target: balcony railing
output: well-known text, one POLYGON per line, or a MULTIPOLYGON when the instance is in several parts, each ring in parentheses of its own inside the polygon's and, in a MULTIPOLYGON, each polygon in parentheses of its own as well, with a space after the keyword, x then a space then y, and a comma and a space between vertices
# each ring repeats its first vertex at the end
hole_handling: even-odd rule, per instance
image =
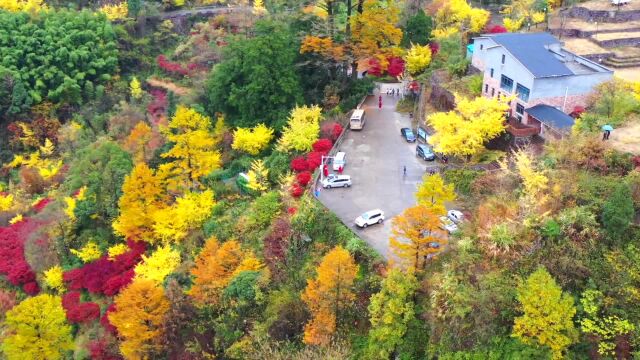
POLYGON ((506 130, 511 134, 516 137, 527 137, 539 134, 540 132, 540 127, 527 125, 519 122, 514 118, 510 118, 507 122, 506 130))

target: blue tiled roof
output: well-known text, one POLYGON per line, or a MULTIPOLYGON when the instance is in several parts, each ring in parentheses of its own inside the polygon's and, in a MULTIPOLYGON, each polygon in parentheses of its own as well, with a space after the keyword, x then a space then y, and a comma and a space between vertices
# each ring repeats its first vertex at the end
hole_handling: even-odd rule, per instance
POLYGON ((561 111, 552 106, 541 104, 539 104, 525 110, 528 114, 534 117, 538 120, 554 128, 559 129, 567 129, 574 125, 575 119, 561 111))
POLYGON ((574 73, 549 51, 544 45, 560 43, 557 39, 548 33, 503 33, 488 36, 501 45, 508 51, 532 73, 537 78, 572 75, 574 73))

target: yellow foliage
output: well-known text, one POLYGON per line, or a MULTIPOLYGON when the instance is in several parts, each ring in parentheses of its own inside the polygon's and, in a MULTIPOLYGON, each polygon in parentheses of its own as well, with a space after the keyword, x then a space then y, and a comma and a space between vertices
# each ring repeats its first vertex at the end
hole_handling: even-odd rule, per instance
POLYGON ((55 147, 51 141, 47 138, 45 141, 44 145, 39 147, 40 153, 45 156, 49 156, 52 155, 55 149, 55 147))
POLYGON ((64 210, 64 213, 68 216, 70 220, 75 220, 75 213, 74 213, 76 205, 76 199, 72 197, 65 197, 64 200, 66 206, 64 210))
POLYGON ((544 172, 535 169, 531 155, 524 151, 519 151, 514 154, 516 168, 523 182, 525 200, 529 206, 542 205, 548 200, 548 196, 545 193, 548 187, 548 179, 544 172))
POLYGON ((259 271, 264 268, 264 264, 258 259, 257 259, 253 253, 249 253, 242 261, 234 271, 231 277, 233 278, 243 271, 259 271))
POLYGON ((263 14, 267 12, 267 11, 264 5, 264 1, 262 0, 254 0, 253 5, 253 13, 257 15, 263 14))
POLYGON ((43 2, 43 0, 0 0, 0 9, 6 10, 12 12, 22 11, 29 12, 37 12, 43 10, 47 10, 47 6, 43 2))
POLYGON ((75 255, 79 257, 85 263, 93 261, 98 259, 103 255, 98 245, 91 241, 84 245, 80 250, 71 249, 70 252, 75 255))
POLYGON ((288 122, 278 143, 277 150, 288 152, 293 150, 303 152, 311 150, 313 144, 318 138, 320 129, 319 124, 322 117, 321 108, 315 104, 310 107, 305 105, 301 107, 296 106, 291 112, 288 122))
POLYGON ((514 319, 513 336, 520 339, 522 343, 549 347, 552 352, 552 359, 557 360, 562 359, 564 351, 577 340, 577 332, 573 323, 573 318, 576 312, 571 295, 563 292, 545 268, 541 267, 530 275, 526 282, 519 286, 517 292, 517 299, 521 306, 523 315, 514 319))
POLYGON ((19 222, 23 220, 23 216, 22 214, 18 214, 11 219, 10 219, 9 223, 13 225, 14 224, 19 222))
POLYGON ((531 16, 532 22, 535 24, 541 23, 545 21, 546 15, 544 12, 535 12, 531 14, 531 16))
MULTIPOLYGON (((351 23, 353 46, 353 52, 358 59, 363 59, 375 57, 384 58, 401 55, 402 51, 399 45, 402 38, 402 31, 397 25, 399 21, 399 10, 397 2, 393 1, 389 2, 384 2, 373 0, 365 0, 363 6, 363 10, 362 14, 357 14, 351 18, 351 23)), ((383 70, 387 68, 383 66, 383 70)))
POLYGON ((131 96, 135 99, 139 99, 141 98, 143 94, 143 89, 142 91, 141 85, 138 79, 135 76, 131 79, 130 84, 130 90, 131 96))
POLYGON ((103 14, 104 13, 108 20, 112 21, 117 20, 121 20, 126 18, 128 14, 128 5, 126 1, 118 4, 108 4, 101 7, 100 10, 103 14))
POLYGON ((503 23, 508 32, 515 32, 519 30, 522 26, 524 22, 525 18, 520 18, 516 20, 513 20, 509 18, 504 18, 503 23))
POLYGON ((126 253, 129 249, 127 245, 122 243, 111 246, 111 247, 108 248, 107 253, 108 251, 108 259, 112 261, 114 261, 117 256, 126 253))
POLYGON ((119 198, 119 215, 112 224, 115 233, 125 238, 137 241, 141 241, 154 242, 154 237, 153 226, 155 222, 154 218, 154 214, 168 205, 165 202, 167 196, 163 179, 144 163, 140 162, 132 169, 132 173, 125 177, 122 188, 123 195, 119 198))
POLYGON ((175 144, 169 151, 160 155, 164 158, 174 158, 175 169, 180 169, 184 171, 191 181, 196 181, 201 177, 220 167, 221 163, 220 153, 215 149, 216 141, 212 134, 208 131, 211 122, 209 118, 200 114, 194 110, 180 105, 177 109, 167 128, 162 129, 168 141, 175 144))
POLYGON ((41 294, 26 299, 6 313, 6 319, 3 325, 5 329, 1 349, 4 356, 9 360, 28 359, 45 359, 50 360, 67 358, 68 353, 75 348, 71 332, 71 326, 67 324, 65 311, 60 297, 47 294, 41 294))
POLYGON ((137 265, 134 270, 137 278, 143 278, 161 284, 167 276, 173 272, 180 264, 180 252, 171 248, 168 244, 163 246, 159 247, 148 257, 146 255, 142 255, 142 262, 137 265))
POLYGON ((469 31, 475 33, 482 31, 489 20, 489 12, 483 9, 471 7, 466 0, 449 0, 444 1, 436 13, 435 20, 437 26, 432 33, 436 38, 442 38, 447 37, 458 31, 463 32, 469 31))
POLYGON ((435 129, 435 134, 429 139, 429 143, 433 145, 436 152, 449 155, 469 157, 478 153, 483 149, 486 142, 505 131, 505 113, 508 109, 507 102, 513 99, 504 97, 500 100, 493 98, 480 97, 470 100, 460 97, 456 97, 457 106, 455 110, 447 112, 439 112, 428 115, 427 122, 435 129))
POLYGON ((304 342, 311 345, 328 345, 337 327, 336 321, 338 313, 344 308, 350 306, 355 298, 355 294, 353 290, 353 284, 358 271, 358 266, 348 251, 338 245, 325 255, 318 266, 316 279, 307 279, 307 286, 301 297, 309 309, 312 316, 311 320, 305 325, 304 342))
POLYGON ((63 275, 64 271, 59 265, 57 265, 44 272, 44 281, 47 287, 51 289, 55 290, 59 293, 65 293, 65 287, 63 279, 63 275))
POLYGON ((259 124, 252 129, 246 128, 237 128, 233 135, 233 139, 232 148, 236 150, 240 150, 252 155, 256 155, 261 151, 266 148, 274 136, 274 130, 262 124, 259 124))
POLYGON ((30 147, 35 147, 39 146, 39 143, 35 136, 34 132, 33 131, 29 125, 23 122, 16 122, 16 123, 20 128, 22 132, 22 134, 19 138, 23 145, 30 147))
POLYGON ((456 199, 456 195, 453 184, 446 184, 441 176, 437 174, 430 175, 424 174, 422 183, 418 187, 416 194, 417 203, 424 206, 436 215, 446 215, 446 210, 445 203, 453 201, 456 199))
POLYGON ((247 186, 252 190, 260 192, 268 190, 268 178, 269 170, 265 166, 263 161, 260 159, 252 162, 250 171, 247 174, 248 178, 249 178, 247 186))
POLYGON ((177 198, 175 203, 169 207, 155 212, 152 216, 154 220, 153 229, 155 238, 165 243, 170 242, 178 242, 182 240, 187 236, 188 232, 200 225, 211 215, 211 209, 215 204, 213 191, 209 189, 201 193, 188 192, 184 196, 177 198))
POLYGON ((636 329, 635 325, 626 319, 622 319, 615 315, 609 315, 601 314, 607 310, 603 309, 604 295, 601 291, 591 289, 587 289, 583 293, 580 301, 586 316, 579 321, 582 332, 586 334, 593 334, 598 340, 598 353, 603 356, 611 357, 615 357, 616 339, 632 332, 636 329))
POLYGON ((0 195, 0 212, 3 211, 7 211, 11 209, 14 203, 14 196, 10 194, 5 195, 1 194, 0 195))
POLYGON ((7 167, 14 168, 19 166, 23 164, 25 160, 23 156, 21 155, 14 155, 14 157, 12 161, 10 163, 6 164, 7 167))
POLYGON ((109 313, 108 318, 111 324, 117 328, 119 336, 123 339, 120 343, 120 350, 126 359, 149 359, 150 354, 157 353, 164 348, 161 341, 164 330, 164 322, 166 314, 170 308, 170 303, 166 298, 163 290, 156 282, 145 279, 137 278, 118 295, 114 301, 116 308, 115 312, 109 313))
POLYGON ((432 54, 431 49, 427 46, 416 45, 412 44, 411 48, 408 52, 405 57, 407 70, 408 70, 410 74, 414 75, 423 71, 428 67, 431 61, 432 54))
POLYGON ((49 159, 42 159, 39 163, 38 167, 37 167, 39 175, 46 180, 56 175, 60 171, 63 166, 63 160, 54 161, 49 159))

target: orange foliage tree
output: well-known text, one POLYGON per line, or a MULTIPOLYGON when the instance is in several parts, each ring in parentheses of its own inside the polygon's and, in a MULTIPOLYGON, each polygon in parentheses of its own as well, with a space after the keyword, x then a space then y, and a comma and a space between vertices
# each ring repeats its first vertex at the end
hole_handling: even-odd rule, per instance
POLYGON ((358 270, 358 266, 348 251, 338 245, 325 255, 317 268, 317 279, 307 279, 307 286, 301 298, 307 305, 312 315, 312 319, 305 325, 304 343, 315 345, 325 345, 329 343, 336 330, 340 312, 354 300, 355 296, 352 288, 358 270))
POLYGON ((212 237, 206 242, 204 247, 198 256, 194 268, 191 269, 191 273, 194 277, 194 284, 188 293, 198 305, 215 305, 219 303, 222 292, 232 279, 235 276, 242 271, 247 271, 260 270, 264 265, 250 253, 246 254, 241 248, 239 242, 235 240, 228 241, 220 245, 216 238, 212 237))
POLYGON ((123 148, 131 154, 135 163, 146 161, 152 155, 152 151, 147 151, 148 146, 147 145, 151 139, 152 135, 152 130, 150 126, 143 122, 138 122, 124 141, 123 148))
POLYGON ((170 307, 170 303, 166 298, 163 289, 152 280, 138 278, 123 290, 114 300, 116 311, 109 313, 109 321, 118 331, 123 340, 120 345, 120 350, 126 359, 140 359, 153 358, 154 354, 158 355, 163 348, 160 341, 163 330, 164 318, 170 307))
POLYGON ((153 242, 153 231, 154 219, 153 215, 157 210, 166 206, 164 201, 166 196, 164 183, 160 176, 156 175, 145 163, 138 163, 126 178, 123 184, 123 194, 119 200, 119 206, 120 212, 118 217, 112 225, 116 233, 126 238, 138 241, 141 240, 149 242, 153 242))
POLYGON ((300 49, 300 53, 302 54, 310 52, 318 54, 326 58, 336 61, 341 61, 345 59, 345 50, 344 46, 334 43, 333 39, 326 37, 321 37, 308 35, 303 38, 300 49))
POLYGON ((393 252, 400 258, 403 265, 418 270, 422 270, 426 267, 430 254, 435 254, 447 241, 447 236, 445 232, 440 229, 440 220, 437 214, 424 205, 419 205, 406 209, 402 214, 393 219, 392 228, 392 235, 390 239, 390 246, 393 252))

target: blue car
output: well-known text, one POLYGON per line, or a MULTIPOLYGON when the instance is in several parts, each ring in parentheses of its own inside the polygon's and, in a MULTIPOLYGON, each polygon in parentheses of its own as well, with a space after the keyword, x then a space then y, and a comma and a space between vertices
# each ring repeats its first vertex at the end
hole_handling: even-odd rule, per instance
POLYGON ((422 144, 418 144, 416 148, 416 156, 421 158, 426 161, 434 161, 436 158, 435 154, 429 146, 422 144))
POLYGON ((416 140, 416 138, 411 128, 402 128, 401 131, 401 135, 405 138, 407 142, 415 142, 416 140))

